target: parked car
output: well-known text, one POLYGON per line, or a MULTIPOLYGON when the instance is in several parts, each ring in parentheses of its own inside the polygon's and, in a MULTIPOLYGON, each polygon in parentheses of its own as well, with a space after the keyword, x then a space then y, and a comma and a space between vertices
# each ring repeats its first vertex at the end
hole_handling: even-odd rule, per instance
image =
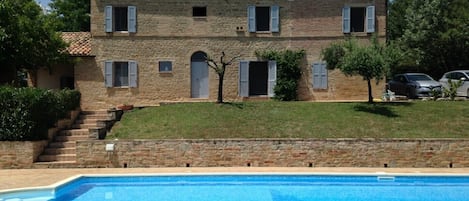
POLYGON ((399 74, 395 75, 393 79, 387 83, 387 89, 392 91, 397 95, 404 95, 410 98, 414 98, 427 97, 431 96, 432 89, 441 92, 442 85, 429 76, 425 74, 421 73, 406 73, 404 74, 399 74))
POLYGON ((460 80, 463 82, 461 86, 457 89, 457 96, 462 96, 469 97, 469 70, 454 70, 456 71, 452 71, 445 73, 439 81, 442 85, 443 87, 448 88, 449 88, 449 85, 448 80, 456 81, 460 80))

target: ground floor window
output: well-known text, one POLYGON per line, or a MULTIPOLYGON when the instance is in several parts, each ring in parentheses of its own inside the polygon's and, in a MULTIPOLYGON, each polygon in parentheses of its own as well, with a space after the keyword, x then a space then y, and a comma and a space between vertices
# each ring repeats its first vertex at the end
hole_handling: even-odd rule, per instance
POLYGON ((137 87, 137 62, 135 61, 106 61, 105 64, 105 83, 106 87, 137 87))

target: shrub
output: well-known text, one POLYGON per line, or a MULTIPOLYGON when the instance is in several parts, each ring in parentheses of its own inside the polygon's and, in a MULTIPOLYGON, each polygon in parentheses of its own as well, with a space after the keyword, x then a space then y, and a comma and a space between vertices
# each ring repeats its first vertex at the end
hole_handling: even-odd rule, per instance
POLYGON ((457 90, 461 85, 462 87, 463 82, 462 80, 458 80, 456 81, 449 79, 448 80, 448 87, 446 87, 443 89, 443 93, 445 97, 449 97, 451 101, 452 100, 456 100, 455 99, 457 95, 457 90))
POLYGON ((52 127, 58 119, 64 117, 71 108, 75 109, 79 102, 80 93, 76 91, 66 90, 55 92, 48 90, 32 88, 24 88, 0 87, 0 108, 2 108, 0 115, 0 140, 15 141, 42 140, 47 138, 48 128, 52 127))

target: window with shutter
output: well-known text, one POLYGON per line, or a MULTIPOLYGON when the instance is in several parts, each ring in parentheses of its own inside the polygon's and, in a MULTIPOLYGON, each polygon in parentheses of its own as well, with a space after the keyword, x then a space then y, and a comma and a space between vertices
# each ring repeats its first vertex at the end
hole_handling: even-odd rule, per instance
POLYGON ((280 7, 276 5, 274 6, 269 7, 261 6, 248 6, 248 31, 251 32, 279 32, 280 26, 279 28, 280 20, 279 13, 280 7))
POLYGON ((375 6, 359 7, 353 7, 347 6, 343 8, 342 14, 343 32, 344 33, 362 32, 371 33, 375 32, 375 6))
POLYGON ((114 31, 119 32, 125 32, 134 33, 136 32, 137 24, 137 15, 136 6, 120 7, 106 6, 105 9, 105 32, 109 33, 114 31))

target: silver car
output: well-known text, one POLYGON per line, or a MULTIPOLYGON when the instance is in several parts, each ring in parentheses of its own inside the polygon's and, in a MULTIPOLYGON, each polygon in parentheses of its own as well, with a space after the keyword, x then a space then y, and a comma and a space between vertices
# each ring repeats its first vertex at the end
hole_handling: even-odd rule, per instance
POLYGON ((448 88, 449 86, 448 80, 456 81, 461 80, 462 82, 462 86, 460 86, 457 90, 457 96, 460 96, 469 97, 469 70, 454 70, 456 71, 452 71, 445 73, 439 81, 443 86, 443 87, 448 88))
POLYGON ((387 89, 393 91, 397 95, 404 95, 410 98, 430 97, 432 94, 432 90, 435 90, 441 92, 442 85, 427 75, 422 73, 407 73, 403 74, 399 74, 395 75, 393 79, 387 83, 387 89))

